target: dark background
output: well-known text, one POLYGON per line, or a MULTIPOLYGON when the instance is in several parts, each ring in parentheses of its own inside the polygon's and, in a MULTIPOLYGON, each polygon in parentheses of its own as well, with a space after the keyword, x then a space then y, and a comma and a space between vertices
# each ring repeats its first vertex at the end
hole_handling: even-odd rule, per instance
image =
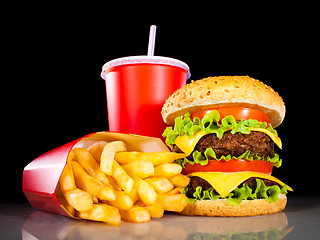
POLYGON ((41 154, 92 132, 108 130, 106 99, 104 82, 100 77, 101 68, 105 62, 120 57, 146 54, 150 25, 157 25, 157 33, 155 55, 177 58, 187 63, 191 71, 191 79, 195 80, 210 76, 229 75, 247 75, 260 80, 269 85, 283 97, 287 110, 285 120, 277 129, 283 143, 283 150, 276 149, 283 161, 283 166, 279 169, 274 169, 273 174, 295 190, 291 195, 317 195, 318 169, 317 161, 318 123, 317 109, 318 101, 316 78, 311 73, 314 68, 312 59, 316 49, 312 43, 314 39, 309 30, 311 20, 299 13, 300 9, 288 10, 286 6, 282 6, 264 8, 252 6, 246 10, 237 9, 237 6, 221 8, 202 6, 201 11, 188 7, 180 11, 178 16, 168 7, 162 11, 162 15, 131 12, 131 15, 118 9, 98 7, 91 11, 84 6, 80 9, 61 7, 52 9, 48 6, 42 11, 28 8, 26 12, 21 5, 19 10, 9 17, 10 24, 6 24, 4 30, 3 59, 5 63, 2 67, 6 77, 2 82, 3 130, 4 145, 2 149, 1 202, 27 202, 22 190, 22 173, 25 166, 41 154))

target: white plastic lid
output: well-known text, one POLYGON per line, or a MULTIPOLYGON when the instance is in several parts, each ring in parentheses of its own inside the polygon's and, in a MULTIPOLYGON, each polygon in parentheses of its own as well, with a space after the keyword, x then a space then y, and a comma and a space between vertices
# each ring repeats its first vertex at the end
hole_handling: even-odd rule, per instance
POLYGON ((160 64, 174 66, 182 68, 186 70, 187 70, 187 79, 189 79, 191 75, 189 68, 189 66, 185 63, 177 59, 167 57, 157 56, 131 56, 129 57, 124 57, 115 59, 108 62, 104 64, 102 68, 101 76, 105 81, 105 70, 112 67, 130 64, 153 63, 158 64, 160 64))

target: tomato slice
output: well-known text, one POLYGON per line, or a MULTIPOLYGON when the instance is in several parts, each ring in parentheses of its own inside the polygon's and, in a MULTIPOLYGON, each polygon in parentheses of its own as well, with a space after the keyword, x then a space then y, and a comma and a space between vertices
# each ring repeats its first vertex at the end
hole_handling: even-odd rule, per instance
POLYGON ((271 121, 269 117, 263 112, 255 109, 245 107, 235 106, 232 106, 228 107, 224 107, 208 109, 200 110, 192 113, 190 117, 192 119, 195 117, 199 117, 197 118, 202 119, 204 115, 209 113, 213 110, 217 110, 218 111, 220 115, 220 119, 222 119, 227 116, 230 115, 234 116, 235 120, 240 120, 240 118, 243 120, 254 119, 263 122, 265 122, 269 125, 267 126, 271 125, 271 121))
POLYGON ((196 163, 192 165, 188 163, 185 164, 185 168, 182 170, 182 174, 186 174, 196 172, 235 172, 250 171, 259 172, 263 173, 270 174, 272 173, 273 163, 265 161, 259 160, 251 160, 253 161, 242 159, 232 159, 228 161, 223 160, 217 161, 219 160, 209 160, 207 165, 202 166, 201 164, 196 164, 196 163))

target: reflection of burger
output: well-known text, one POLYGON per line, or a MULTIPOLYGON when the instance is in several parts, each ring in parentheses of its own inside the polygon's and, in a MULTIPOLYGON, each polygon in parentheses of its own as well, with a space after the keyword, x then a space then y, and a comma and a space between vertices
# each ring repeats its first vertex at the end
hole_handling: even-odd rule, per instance
POLYGON ((177 90, 166 101, 162 110, 163 119, 170 127, 166 128, 163 135, 166 139, 166 144, 170 146, 173 151, 186 153, 188 157, 177 160, 183 168, 183 173, 188 175, 191 179, 189 184, 183 191, 189 199, 189 204, 182 213, 186 215, 228 216, 250 216, 275 213, 284 209, 287 201, 286 195, 287 191, 292 189, 276 178, 271 175, 273 166, 280 167, 282 162, 278 155, 274 151, 274 143, 281 149, 281 141, 274 128, 283 121, 285 113, 285 106, 281 97, 271 88, 259 81, 245 76, 225 76, 223 77, 211 77, 190 83, 177 90))
POLYGON ((204 218, 198 217, 192 218, 185 224, 181 223, 185 229, 190 229, 190 231, 187 239, 228 239, 255 240, 253 239, 265 240, 269 239, 275 240, 279 240, 285 238, 291 232, 294 227, 292 226, 289 228, 287 218, 284 212, 274 214, 254 217, 240 218, 204 218))

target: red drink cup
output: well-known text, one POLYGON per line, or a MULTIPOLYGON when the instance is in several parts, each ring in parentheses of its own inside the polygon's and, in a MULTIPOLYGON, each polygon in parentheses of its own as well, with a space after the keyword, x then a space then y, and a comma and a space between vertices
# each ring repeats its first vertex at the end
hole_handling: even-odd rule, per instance
POLYGON ((101 76, 106 82, 106 89, 108 113, 109 131, 138 134, 153 137, 162 138, 162 134, 166 126, 162 119, 161 112, 162 107, 166 99, 176 90, 185 85, 187 80, 190 76, 189 68, 187 64, 179 60, 167 57, 151 56, 136 56, 120 58, 107 62, 103 67, 101 76))

